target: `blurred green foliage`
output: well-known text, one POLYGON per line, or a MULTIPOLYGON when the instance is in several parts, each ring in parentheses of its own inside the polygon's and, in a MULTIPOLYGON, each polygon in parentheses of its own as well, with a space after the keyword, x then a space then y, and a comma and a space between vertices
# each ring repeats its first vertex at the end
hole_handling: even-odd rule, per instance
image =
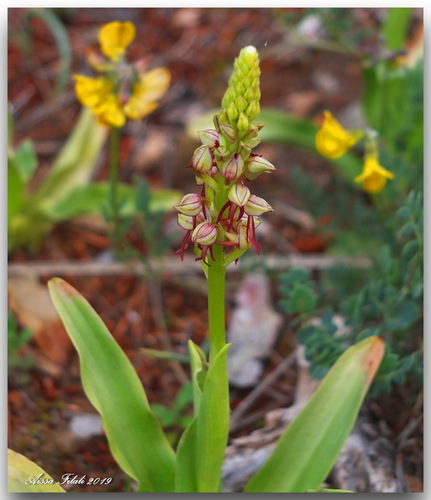
MULTIPOLYGON (((421 385, 423 373, 422 361, 423 353, 422 341, 423 303, 423 198, 421 192, 412 191, 394 216, 396 222, 395 241, 392 245, 385 244, 375 257, 375 265, 371 271, 371 277, 367 282, 349 294, 335 306, 328 303, 323 286, 320 291, 310 277, 310 272, 303 270, 292 270, 281 277, 281 292, 284 298, 280 303, 289 314, 300 314, 302 322, 307 316, 303 313, 316 316, 315 303, 320 304, 319 324, 302 323, 298 331, 298 341, 306 346, 306 358, 312 362, 311 371, 313 377, 319 378, 323 377, 342 352, 350 345, 372 335, 379 335, 386 341, 386 349, 385 356, 373 383, 371 394, 376 395, 381 392, 389 392, 394 384, 400 384, 406 381, 407 377, 412 377, 421 385), (350 332, 336 335, 338 328, 333 319, 340 312, 350 332), (300 292, 303 302, 297 300, 296 291, 298 286, 306 290, 300 292)), ((336 287, 341 283, 334 282, 336 287)))
MULTIPOLYGON (((119 243, 115 248, 116 256, 123 261, 137 260, 144 264, 149 272, 150 263, 146 257, 151 256, 159 259, 171 244, 171 237, 163 231, 163 221, 167 212, 181 200, 181 191, 170 189, 152 189, 145 178, 135 177, 132 186, 118 185, 119 199, 118 203, 119 211, 119 218, 116 223, 116 236, 119 243), (145 251, 131 242, 129 237, 132 232, 133 240, 139 244, 145 246, 145 251)), ((101 195, 99 208, 106 222, 110 223, 109 207, 103 204, 103 200, 101 195)), ((109 188, 106 183, 105 188, 109 188)))
POLYGON ((364 23, 358 23, 356 17, 355 8, 318 8, 292 9, 275 9, 275 14, 284 27, 288 35, 289 44, 291 45, 311 47, 339 52, 351 53, 356 55, 362 51, 362 46, 368 43, 369 38, 375 36, 375 30, 371 27, 364 26, 364 23), (300 29, 307 25, 311 28, 300 29), (309 31, 312 27, 312 35, 311 37, 309 31))
POLYGON ((188 382, 181 387, 172 405, 169 407, 159 404, 150 405, 153 412, 160 420, 167 433, 168 438, 172 444, 175 444, 181 435, 181 431, 189 425, 193 419, 192 414, 186 414, 186 410, 191 408, 191 404, 193 399, 193 389, 192 382, 188 382))
POLYGON ((30 356, 26 356, 18 355, 19 349, 30 341, 33 335, 33 331, 27 328, 21 329, 18 325, 14 314, 9 309, 7 318, 8 334, 7 346, 8 358, 8 367, 9 377, 13 375, 14 381, 18 384, 24 385, 28 383, 30 379, 29 370, 34 366, 35 362, 34 358, 30 356))
POLYGON ((309 271, 302 269, 293 269, 290 271, 282 275, 280 279, 280 291, 285 298, 280 302, 284 309, 290 314, 297 314, 312 313, 315 309, 317 301, 317 295, 313 289, 313 285, 309 271))
MULTIPOLYGON (((71 134, 45 175, 38 184, 34 186, 34 175, 39 164, 33 144, 30 140, 25 140, 13 147, 13 113, 9 108, 8 184, 8 250, 12 251, 22 247, 37 250, 44 237, 50 232, 57 223, 85 214, 99 214, 108 196, 109 187, 107 182, 93 182, 92 177, 106 139, 106 128, 99 125, 88 108, 83 110, 71 134)), ((155 245, 154 235, 159 228, 163 214, 178 202, 180 195, 177 190, 149 190, 143 180, 135 185, 119 184, 119 195, 121 199, 120 214, 124 217, 123 224, 128 225, 141 214, 145 220, 145 235, 148 242, 155 245)), ((156 249, 160 254, 166 246, 165 240, 156 244, 165 246, 156 249)))
POLYGON ((59 220, 63 220, 59 206, 75 189, 89 184, 97 160, 105 140, 106 132, 95 120, 87 109, 82 112, 71 134, 48 171, 35 188, 33 176, 39 163, 31 140, 25 140, 16 147, 13 146, 13 113, 9 107, 8 182, 8 250, 12 251, 21 247, 27 247, 33 250, 37 249, 43 238, 54 226, 59 220))
POLYGON ((21 26, 17 27, 8 26, 8 35, 11 41, 16 45, 21 48, 26 58, 31 60, 33 48, 33 40, 31 24, 32 19, 38 19, 45 24, 52 35, 59 54, 59 63, 57 66, 58 75, 54 91, 58 94, 64 91, 69 81, 72 64, 72 51, 68 34, 61 18, 66 17, 68 9, 34 8, 28 8, 25 12, 21 26))
POLYGON ((26 329, 20 330, 17 324, 16 319, 14 315, 11 311, 8 311, 8 357, 10 358, 15 355, 18 350, 32 338, 32 332, 30 329, 26 329))
POLYGON ((394 384, 401 384, 409 380, 420 386, 423 378, 423 120, 423 59, 406 65, 399 57, 400 52, 392 53, 403 48, 410 23, 410 9, 388 9, 388 14, 382 25, 382 36, 387 45, 385 51, 376 51, 363 61, 364 94, 362 103, 367 125, 378 131, 380 160, 382 165, 395 174, 395 178, 387 183, 383 191, 375 195, 367 195, 347 184, 341 177, 332 181, 330 198, 326 191, 314 185, 312 178, 298 168, 292 172, 292 180, 299 197, 310 212, 317 218, 324 216, 329 222, 319 230, 332 239, 327 250, 333 254, 350 255, 371 255, 374 265, 368 270, 358 270, 342 267, 321 271, 317 281, 312 280, 309 271, 292 270, 280 278, 280 287, 283 298, 281 304, 288 313, 297 316, 299 342, 305 346, 313 377, 321 378, 344 350, 351 344, 371 335, 380 335, 386 342, 385 356, 373 383, 371 396, 390 391, 394 384), (335 315, 341 315, 348 329, 337 335, 338 328, 334 321, 335 315), (306 321, 312 316, 319 319, 318 323, 306 321), (297 300, 298 289, 302 300, 297 300))

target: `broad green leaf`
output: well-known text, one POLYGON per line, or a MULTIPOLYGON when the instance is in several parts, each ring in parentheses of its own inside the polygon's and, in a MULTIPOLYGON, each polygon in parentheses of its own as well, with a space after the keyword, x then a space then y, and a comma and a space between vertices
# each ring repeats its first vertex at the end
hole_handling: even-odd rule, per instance
MULTIPOLYGON (((285 112, 274 109, 267 108, 263 108, 257 119, 257 121, 265 125, 258 135, 265 141, 290 144, 307 150, 318 155, 315 145, 315 139, 318 128, 315 124, 308 120, 297 118, 285 112)), ((362 167, 361 162, 354 154, 347 153, 340 158, 334 159, 325 159, 325 161, 330 161, 338 170, 341 175, 353 183, 354 177, 360 173, 362 167)), ((212 118, 217 112, 217 110, 211 110, 188 124, 188 134, 197 138, 197 131, 202 129, 213 128, 212 118)))
POLYGON ((13 157, 8 159, 7 188, 8 195, 7 197, 8 223, 8 227, 16 214, 19 214, 22 208, 25 196, 25 183, 15 166, 13 157))
POLYGON ((88 398, 101 415, 103 424, 112 454, 124 471, 140 483, 140 491, 155 492, 172 492, 174 487, 175 455, 164 434, 157 419, 151 411, 141 383, 132 365, 97 314, 80 294, 68 284, 59 278, 53 278, 49 283, 51 297, 56 307, 80 358, 82 383, 88 398))
POLYGON ((24 456, 8 448, 8 492, 13 493, 65 493, 66 491, 50 476, 40 467, 35 463, 24 456))
POLYGON ((36 248, 44 235, 51 230, 54 224, 52 217, 56 206, 74 190, 80 186, 88 184, 93 173, 94 167, 105 141, 107 131, 106 127, 99 125, 89 109, 84 108, 81 113, 80 117, 72 133, 46 176, 35 190, 28 194, 26 202, 22 204, 21 209, 10 221, 8 229, 8 247, 9 251, 21 246, 27 246, 32 249, 36 248))
POLYGON ((190 365, 192 378, 193 398, 194 413, 195 417, 185 430, 180 439, 177 450, 177 465, 175 479, 175 492, 197 492, 197 449, 198 445, 196 432, 197 428, 197 420, 196 415, 198 415, 200 407, 204 383, 207 373, 207 363, 205 353, 195 344, 190 339, 188 343, 190 361, 190 365))
POLYGON ((227 443, 229 427, 229 396, 227 372, 226 366, 228 345, 224 346, 210 365, 203 386, 198 378, 203 373, 204 365, 202 358, 203 352, 189 340, 189 347, 194 387, 195 409, 195 418, 183 434, 179 443, 177 455, 176 492, 218 492, 220 488, 221 474, 221 468, 227 443))
POLYGON ((175 492, 180 493, 186 493, 197 492, 196 463, 196 450, 198 445, 196 439, 197 419, 195 417, 183 433, 179 441, 177 449, 177 461, 175 479, 175 492))
POLYGON ((196 424, 196 439, 197 443, 196 456, 197 492, 218 492, 220 488, 221 470, 229 432, 229 389, 227 367, 227 354, 230 344, 226 344, 210 364, 203 388, 196 424))
MULTIPOLYGON (((101 207, 107 204, 109 189, 109 182, 102 181, 97 183, 77 187, 63 198, 59 199, 57 203, 44 206, 44 212, 51 219, 57 221, 66 220, 79 215, 101 213, 101 207)), ((171 210, 179 201, 181 197, 180 191, 175 190, 161 189, 151 191, 150 211, 155 212, 171 210)), ((120 183, 118 185, 118 197, 122 202, 121 211, 121 215, 126 216, 134 214, 137 210, 136 201, 136 186, 120 183)))
POLYGON ((40 204, 45 211, 56 205, 73 191, 76 187, 88 184, 91 178, 97 161, 107 136, 107 128, 99 124, 88 108, 83 108, 78 121, 47 175, 33 194, 33 203, 40 204))
POLYGON ((28 181, 33 174, 38 164, 38 160, 33 144, 31 140, 28 139, 21 142, 15 150, 13 154, 13 159, 14 165, 23 181, 28 181))
POLYGON ((320 488, 331 469, 344 443, 353 427, 365 394, 378 368, 384 353, 384 341, 376 336, 371 336, 351 347, 337 360, 305 407, 284 432, 271 455, 262 467, 251 479, 245 488, 245 492, 304 492, 320 488))
POLYGON ((334 489, 322 488, 318 488, 320 489, 312 490, 308 491, 308 493, 353 493, 353 491, 349 490, 334 489))

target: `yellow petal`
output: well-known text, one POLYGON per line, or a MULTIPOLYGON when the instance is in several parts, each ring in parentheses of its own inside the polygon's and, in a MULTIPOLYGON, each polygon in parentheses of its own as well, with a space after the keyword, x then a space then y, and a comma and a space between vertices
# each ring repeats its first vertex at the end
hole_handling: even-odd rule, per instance
POLYGON ((102 53, 112 60, 117 61, 123 56, 129 44, 135 39, 136 29, 134 24, 130 22, 125 22, 115 21, 104 25, 99 32, 99 40, 102 53))
POLYGON ((159 67, 161 68, 156 68, 145 73, 140 75, 140 90, 141 94, 145 94, 146 100, 153 101, 158 100, 164 96, 168 89, 171 81, 171 75, 168 69, 164 67, 159 67))
POLYGON ((386 183, 387 179, 391 179, 394 178, 394 174, 386 169, 380 165, 376 156, 367 156, 364 165, 363 170, 361 174, 355 178, 355 182, 363 182, 363 186, 364 190, 370 193, 376 193, 382 190, 386 183))
POLYGON ((110 61, 106 61, 106 58, 101 55, 100 52, 91 47, 87 47, 87 61, 90 67, 94 70, 99 73, 106 73, 111 70, 113 65, 110 61))
POLYGON ((171 78, 170 73, 166 68, 157 68, 140 75, 139 81, 133 87, 132 95, 124 106, 124 111, 129 119, 138 120, 154 111, 158 105, 157 101, 165 94, 169 86, 171 78))
POLYGON ((359 183, 364 181, 364 180, 375 172, 375 166, 373 161, 370 161, 370 158, 366 158, 363 168, 362 173, 356 177, 354 178, 355 182, 359 183))
POLYGON ((382 190, 386 183, 386 177, 381 175, 377 172, 373 172, 372 174, 367 177, 364 181, 363 187, 366 192, 370 193, 376 193, 382 190))
POLYGON ((346 153, 350 147, 350 144, 334 136, 333 134, 329 133, 323 129, 318 131, 316 138, 316 147, 320 154, 328 158, 336 158, 340 157, 346 153))
POLYGON ((92 107, 97 105, 109 92, 111 87, 110 83, 98 78, 93 78, 77 74, 72 77, 75 79, 75 91, 78 99, 82 105, 92 107))
POLYGON ((381 175, 385 177, 385 178, 392 179, 394 178, 394 176, 393 172, 391 172, 382 167, 381 165, 377 164, 375 170, 377 172, 381 175))
POLYGON ((316 149, 324 156, 330 158, 338 158, 344 154, 356 143, 359 138, 359 134, 348 133, 329 111, 325 111, 323 124, 316 135, 316 149))
POLYGON ((125 124, 126 118, 123 111, 121 107, 120 101, 117 97, 110 93, 99 106, 93 108, 93 112, 97 115, 99 121, 105 125, 117 127, 121 127, 125 124))
POLYGON ((393 179, 394 175, 393 173, 387 170, 379 164, 378 159, 374 156, 367 156, 365 160, 364 169, 370 173, 375 172, 379 173, 382 176, 393 179))
POLYGON ((154 111, 157 107, 159 103, 145 101, 133 96, 132 96, 123 108, 125 113, 127 117, 133 120, 139 120, 154 111))

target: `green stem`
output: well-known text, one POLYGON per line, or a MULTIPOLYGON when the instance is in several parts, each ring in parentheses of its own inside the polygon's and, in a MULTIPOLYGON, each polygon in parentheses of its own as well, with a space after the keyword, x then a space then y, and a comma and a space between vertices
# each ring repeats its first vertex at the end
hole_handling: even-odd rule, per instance
MULTIPOLYGON (((218 413, 217 450, 216 455, 219 459, 215 467, 219 468, 219 477, 221 477, 221 469, 223 460, 224 450, 227 445, 229 432, 229 415, 230 411, 229 398, 229 391, 227 357, 216 358, 226 344, 225 337, 225 281, 224 250, 222 246, 215 244, 213 247, 213 252, 214 260, 210 260, 210 266, 207 271, 208 289, 208 294, 209 338, 209 364, 210 370, 216 360, 218 364, 217 371, 217 379, 220 384, 218 388, 220 398, 218 400, 218 413), (219 446, 223 445, 222 450, 219 446)), ((206 444, 211 443, 211 431, 212 427, 209 422, 205 422, 204 425, 206 435, 204 439, 206 444)), ((220 491, 220 483, 217 488, 213 483, 210 489, 198 489, 197 492, 216 492, 220 491)), ((209 419, 213 419, 213 413, 204 414, 204 418, 209 419)))
POLYGON ((208 267, 208 305, 209 325, 210 337, 209 335, 210 349, 210 363, 216 357, 225 344, 225 280, 224 253, 223 247, 219 245, 214 245, 213 249, 214 261, 210 260, 210 267, 208 267))
MULTIPOLYGON (((225 256, 224 247, 215 243, 212 248, 213 252, 214 260, 210 260, 210 266, 207 271, 208 287, 208 305, 210 340, 210 362, 215 359, 218 353, 225 345, 225 278, 226 268, 224 264, 225 256)), ((214 206, 217 213, 219 212, 227 200, 227 190, 225 186, 225 179, 220 175, 217 180, 217 190, 215 191, 214 206)))
POLYGON ((114 251, 118 248, 119 239, 118 236, 118 225, 119 221, 118 204, 118 181, 119 159, 119 149, 121 128, 113 127, 111 133, 109 155, 109 208, 110 220, 112 227, 111 238, 114 251))

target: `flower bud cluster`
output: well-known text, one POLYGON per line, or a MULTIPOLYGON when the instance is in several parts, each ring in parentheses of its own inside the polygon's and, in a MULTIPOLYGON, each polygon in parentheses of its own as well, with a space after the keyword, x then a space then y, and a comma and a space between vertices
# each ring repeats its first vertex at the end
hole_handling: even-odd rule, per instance
POLYGON ((260 111, 260 94, 259 81, 260 73, 258 51, 252 46, 248 46, 243 49, 234 64, 234 70, 229 80, 228 88, 222 100, 222 105, 224 112, 220 122, 227 123, 236 128, 240 133, 248 130, 251 123, 258 115, 260 111))
POLYGON ((241 254, 251 247, 259 254, 260 247, 257 242, 255 229, 261 222, 259 216, 272 210, 271 206, 263 199, 251 193, 248 183, 265 173, 270 173, 276 169, 271 163, 252 151, 260 142, 258 135, 263 125, 252 122, 259 113, 259 102, 260 98, 259 81, 260 74, 258 53, 254 47, 243 48, 234 64, 234 70, 230 79, 228 88, 222 100, 222 110, 214 118, 214 129, 208 129, 197 132, 201 144, 195 151, 189 166, 194 172, 197 185, 202 186, 200 194, 186 194, 175 208, 178 213, 178 223, 186 232, 179 252, 182 258, 188 246, 193 243, 198 259, 209 265, 208 253, 214 261, 213 250, 214 245, 221 245, 225 250, 225 265, 237 260, 241 254))

